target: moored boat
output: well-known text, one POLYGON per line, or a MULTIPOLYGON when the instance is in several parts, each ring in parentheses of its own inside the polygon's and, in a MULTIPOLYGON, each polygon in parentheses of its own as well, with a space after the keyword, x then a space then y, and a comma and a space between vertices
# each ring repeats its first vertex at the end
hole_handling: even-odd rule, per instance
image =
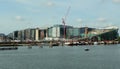
POLYGON ((0 47, 0 50, 17 50, 19 48, 17 47, 0 47))

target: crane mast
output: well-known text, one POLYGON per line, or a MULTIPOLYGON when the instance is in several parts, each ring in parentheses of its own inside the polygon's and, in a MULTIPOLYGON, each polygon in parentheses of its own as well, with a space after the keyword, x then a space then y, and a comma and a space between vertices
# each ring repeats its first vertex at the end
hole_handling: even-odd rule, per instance
POLYGON ((62 22, 64 26, 64 38, 66 38, 66 20, 69 13, 71 7, 69 6, 65 15, 62 19, 62 22))

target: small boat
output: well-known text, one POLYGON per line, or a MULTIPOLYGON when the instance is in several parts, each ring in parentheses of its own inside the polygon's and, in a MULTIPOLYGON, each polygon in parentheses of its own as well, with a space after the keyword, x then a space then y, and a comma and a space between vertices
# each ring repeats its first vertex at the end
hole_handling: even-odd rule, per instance
POLYGON ((94 42, 94 45, 98 45, 98 42, 94 42))
POLYGON ((28 46, 28 49, 32 49, 32 46, 28 46))
POLYGON ((0 47, 0 50, 17 50, 19 48, 17 47, 0 47))
POLYGON ((59 43, 50 43, 50 46, 59 46, 59 43))
POLYGON ((86 48, 83 50, 88 51, 91 49, 86 48))

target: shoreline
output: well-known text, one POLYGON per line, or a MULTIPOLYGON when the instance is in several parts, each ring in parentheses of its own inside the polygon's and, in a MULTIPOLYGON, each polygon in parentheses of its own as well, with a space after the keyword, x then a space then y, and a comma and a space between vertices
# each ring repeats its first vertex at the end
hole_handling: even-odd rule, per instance
POLYGON ((7 46, 5 47, 12 46, 84 46, 84 45, 88 46, 91 45, 89 46, 94 45, 99 45, 97 46, 102 45, 107 45, 120 44, 120 42, 118 41, 102 41, 96 42, 82 41, 77 42, 79 41, 75 42, 71 41, 73 42, 69 42, 65 41, 67 42, 59 41, 46 41, 44 42, 0 42, 0 47, 3 47, 7 46))

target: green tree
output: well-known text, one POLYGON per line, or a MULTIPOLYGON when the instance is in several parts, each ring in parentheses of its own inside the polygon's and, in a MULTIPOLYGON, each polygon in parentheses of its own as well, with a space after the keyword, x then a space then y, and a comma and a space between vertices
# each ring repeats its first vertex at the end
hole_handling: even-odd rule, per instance
POLYGON ((118 40, 120 43, 120 37, 119 35, 118 40))

